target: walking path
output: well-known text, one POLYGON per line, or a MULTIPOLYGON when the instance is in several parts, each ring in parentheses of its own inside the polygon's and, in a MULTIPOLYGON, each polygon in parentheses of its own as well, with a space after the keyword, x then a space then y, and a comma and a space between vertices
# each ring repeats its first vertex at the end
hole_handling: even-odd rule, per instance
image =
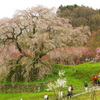
POLYGON ((86 92, 83 92, 73 95, 73 97, 79 96, 79 95, 83 94, 94 91, 99 90, 100 90, 100 86, 96 86, 91 88, 86 92))
POLYGON ((86 92, 83 92, 73 95, 73 97, 79 96, 79 95, 83 94, 94 91, 99 90, 100 90, 100 86, 96 86, 91 88, 86 92))
MULTIPOLYGON (((78 95, 84 94, 90 92, 97 91, 95 90, 100 90, 100 86, 95 86, 91 88, 89 88, 89 90, 87 92, 83 92, 73 95, 73 97, 80 96, 78 95)), ((65 98, 62 100, 67 100, 67 98, 65 98)))

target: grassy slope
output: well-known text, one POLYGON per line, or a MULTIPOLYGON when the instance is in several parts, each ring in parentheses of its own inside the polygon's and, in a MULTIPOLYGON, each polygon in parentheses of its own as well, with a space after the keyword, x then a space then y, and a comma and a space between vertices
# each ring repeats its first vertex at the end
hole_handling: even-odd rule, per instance
MULTIPOLYGON (((22 98, 24 100, 43 100, 43 98, 44 92, 40 92, 42 93, 16 93, 12 94, 0 93, 0 100, 20 100, 22 98)), ((49 100, 55 100, 55 98, 53 96, 53 92, 50 92, 48 93, 50 98, 49 100)))
POLYGON ((95 94, 94 99, 93 98, 91 99, 91 97, 93 97, 91 93, 83 94, 79 96, 74 97, 69 100, 99 100, 100 100, 100 91, 96 91, 95 94))
MULTIPOLYGON (((22 98, 24 100, 43 100, 43 97, 44 93, 42 92, 40 93, 22 93, 8 94, 0 93, 0 100, 20 100, 22 98)), ((70 100, 91 100, 91 93, 86 93, 88 94, 82 94, 82 95, 71 98, 70 100)), ((49 100, 55 100, 54 96, 53 98, 53 93, 51 92, 48 93, 50 98, 49 100)), ((100 98, 100 91, 97 91, 96 94, 96 100, 99 100, 100 98)))
POLYGON ((74 66, 69 66, 69 68, 64 69, 66 72, 67 80, 68 80, 67 84, 72 84, 73 85, 75 89, 74 92, 76 93, 84 91, 84 81, 86 81, 90 84, 88 85, 91 85, 91 81, 92 75, 95 75, 93 74, 98 75, 99 72, 100 74, 100 63, 95 63, 93 64, 89 63, 85 63, 83 64, 82 64, 74 66))
MULTIPOLYGON (((55 81, 58 75, 59 70, 65 70, 65 76, 63 76, 67 78, 67 85, 70 84, 72 84, 74 87, 74 93, 76 93, 84 91, 84 81, 87 80, 89 82, 91 82, 91 78, 93 74, 97 75, 100 71, 100 63, 92 63, 94 64, 88 63, 83 63, 85 64, 75 65, 77 66, 69 65, 54 65, 56 66, 54 71, 49 75, 42 80, 37 81, 30 84, 38 84, 43 82, 46 81, 53 79, 55 79, 55 81)), ((46 91, 45 90, 46 86, 44 86, 41 90, 41 92, 37 93, 21 93, 17 94, 19 93, 15 94, 0 94, 0 98, 2 98, 2 100, 20 100, 20 98, 23 98, 25 100, 42 100, 43 96, 46 91)), ((63 90, 66 96, 67 92, 66 93, 67 89, 67 88, 66 86, 63 90)), ((49 95, 53 95, 53 92, 48 92, 49 95)), ((52 96, 50 96, 50 100, 53 100, 52 96)), ((81 100, 80 98, 79 100, 81 100)))

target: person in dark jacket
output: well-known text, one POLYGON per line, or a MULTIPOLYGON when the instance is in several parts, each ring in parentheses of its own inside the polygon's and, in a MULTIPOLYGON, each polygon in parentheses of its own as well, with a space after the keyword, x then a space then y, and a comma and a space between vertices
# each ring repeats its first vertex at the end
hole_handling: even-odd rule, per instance
POLYGON ((88 90, 88 82, 86 81, 84 83, 86 93, 88 90))

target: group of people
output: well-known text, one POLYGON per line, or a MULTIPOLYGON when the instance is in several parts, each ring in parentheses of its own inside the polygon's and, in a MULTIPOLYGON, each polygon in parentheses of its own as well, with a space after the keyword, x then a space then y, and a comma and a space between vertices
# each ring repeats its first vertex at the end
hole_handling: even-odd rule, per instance
MULTIPOLYGON (((100 73, 97 75, 99 76, 93 75, 92 80, 93 85, 96 86, 100 86, 100 73)), ((88 82, 86 81, 85 80, 84 84, 86 92, 88 91, 88 82)))
POLYGON ((100 86, 100 73, 97 75, 99 76, 93 75, 92 79, 93 85, 97 85, 100 86))
MULTIPOLYGON (((72 85, 68 85, 68 90, 67 99, 71 98, 73 95, 73 91, 74 89, 72 85)), ((45 94, 44 96, 44 100, 49 100, 49 98, 48 94, 45 94)), ((61 90, 59 93, 59 98, 62 98, 63 95, 61 90)))
POLYGON ((73 91, 74 89, 72 85, 68 85, 68 92, 67 99, 72 97, 73 95, 73 91))

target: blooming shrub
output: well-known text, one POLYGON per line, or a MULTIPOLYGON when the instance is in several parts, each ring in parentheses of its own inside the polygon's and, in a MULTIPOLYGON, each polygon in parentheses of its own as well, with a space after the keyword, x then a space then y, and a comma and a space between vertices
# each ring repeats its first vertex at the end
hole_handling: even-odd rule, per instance
POLYGON ((58 76, 59 74, 59 78, 57 79, 58 80, 53 83, 49 83, 48 86, 47 92, 48 91, 53 91, 56 98, 57 98, 56 92, 62 93, 63 90, 61 89, 64 87, 66 87, 67 80, 65 80, 67 79, 62 77, 65 75, 65 71, 61 70, 61 72, 60 70, 58 76))
POLYGON ((72 47, 68 47, 58 48, 48 53, 47 57, 49 57, 46 59, 49 59, 53 61, 54 63, 61 64, 71 64, 71 65, 83 63, 85 60, 85 58, 93 58, 95 54, 94 52, 89 49, 90 48, 85 47, 71 46, 72 47))

